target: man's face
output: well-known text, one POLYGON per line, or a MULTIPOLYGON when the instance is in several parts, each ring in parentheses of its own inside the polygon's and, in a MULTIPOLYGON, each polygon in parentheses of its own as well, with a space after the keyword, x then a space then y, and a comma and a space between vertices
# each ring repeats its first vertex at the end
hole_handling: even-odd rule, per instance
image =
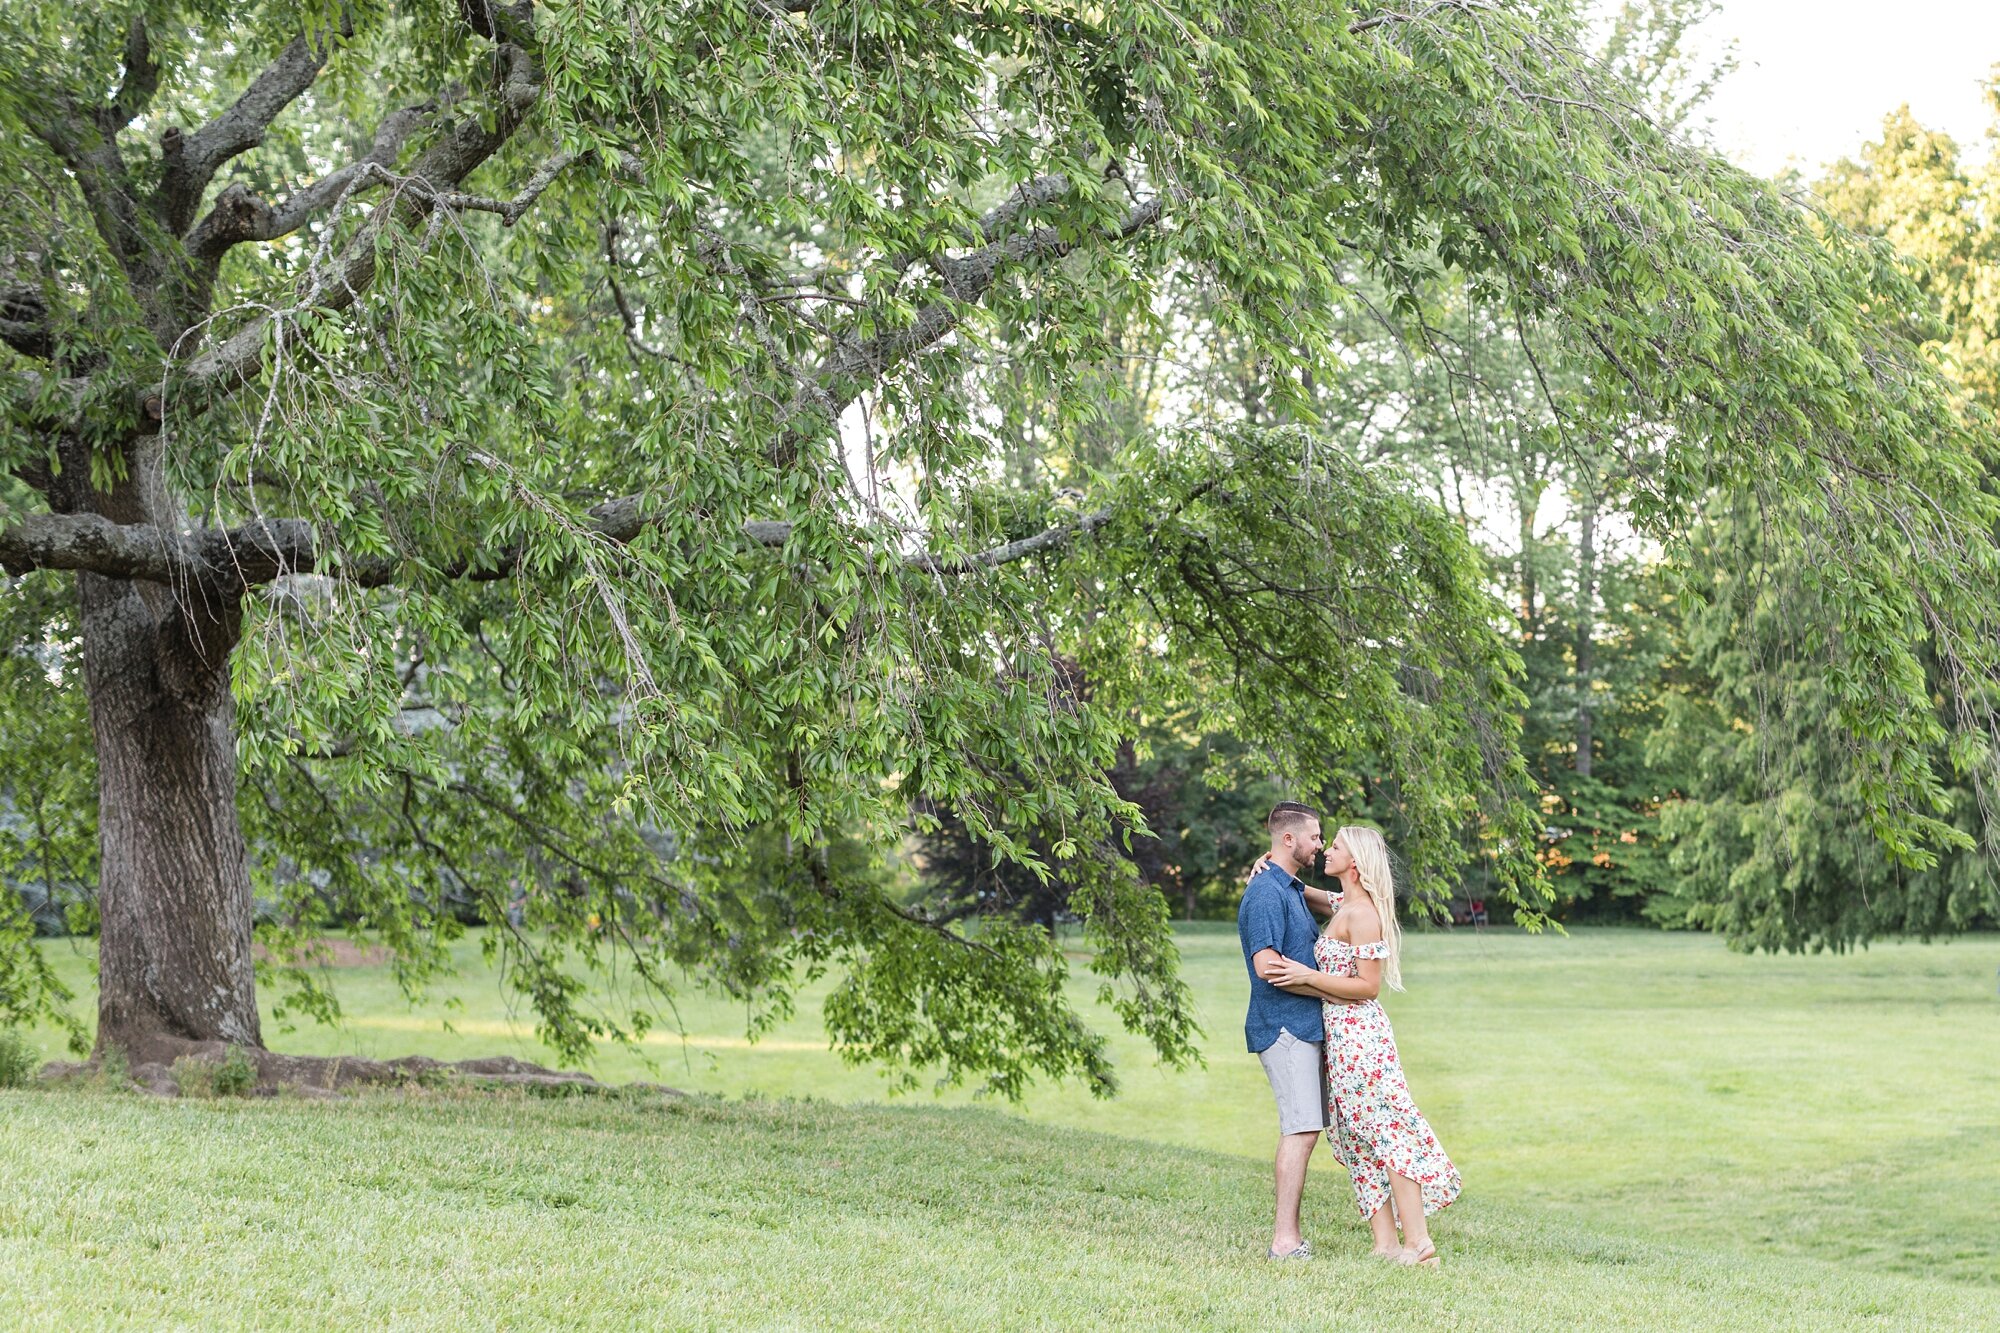
POLYGON ((1316 820, 1285 836, 1293 841, 1293 852, 1301 869, 1313 866, 1320 856, 1324 843, 1321 827, 1316 820))

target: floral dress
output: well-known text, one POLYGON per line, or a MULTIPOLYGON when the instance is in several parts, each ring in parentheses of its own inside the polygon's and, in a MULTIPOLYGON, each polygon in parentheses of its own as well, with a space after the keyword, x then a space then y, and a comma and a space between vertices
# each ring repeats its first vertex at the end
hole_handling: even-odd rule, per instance
MULTIPOLYGON (((1429 1126, 1412 1102, 1387 1015, 1375 999, 1360 1004, 1332 1001, 1325 1003, 1325 1050, 1329 1095, 1329 1142, 1351 1178, 1359 1211, 1365 1220, 1390 1201, 1389 1172, 1393 1171, 1419 1184, 1425 1215, 1447 1208, 1460 1194, 1461 1178, 1429 1126)), ((1337 976, 1357 977, 1359 960, 1386 958, 1387 943, 1354 945, 1322 933, 1314 949, 1320 968, 1337 976)))

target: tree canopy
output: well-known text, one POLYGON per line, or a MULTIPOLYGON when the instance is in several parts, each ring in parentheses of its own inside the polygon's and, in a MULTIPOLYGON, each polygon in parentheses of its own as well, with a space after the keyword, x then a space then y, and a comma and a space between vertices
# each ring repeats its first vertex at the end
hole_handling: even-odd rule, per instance
MULTIPOLYGON (((281 958, 337 918, 382 933, 417 986, 462 922, 484 921, 559 1050, 646 1029, 683 968, 781 1013, 799 976, 842 969, 826 1019, 843 1050, 1012 1092, 1035 1072, 1111 1086, 1101 1041, 1063 999, 1064 955, 1033 923, 952 919, 884 890, 881 860, 938 807, 1005 857, 1061 873, 1120 1017, 1171 1061, 1193 1051, 1162 902, 1114 852, 1137 816, 1108 779, 1132 716, 1193 714, 1266 749, 1303 790, 1361 771, 1387 778, 1417 892, 1438 895, 1473 857, 1532 915, 1537 817, 1518 744, 1516 657, 1466 535, 1397 473, 1327 442, 1313 391, 1354 369, 1344 334, 1372 283, 1407 317, 1443 271, 1535 334, 1522 356, 1559 435, 1615 445, 1635 521, 1670 537, 1720 488, 1754 494, 1765 539, 1804 555, 1804 631, 1871 832, 1912 866, 1964 838, 1945 813, 1945 778, 1991 767, 1996 512, 1967 409, 1926 357, 1927 300, 1894 258, 1666 130, 1633 104, 1629 80, 1585 57, 1567 8, 1451 0, 1426 5, 753 0, 605 4, 135 3, 76 10, 8 1, 0 62, 0 328, 7 355, 0 546, 16 643, 42 670, 7 676, 0 728, 47 690, 86 698, 100 773, 96 821, 106 983, 98 1041, 260 1039, 248 967, 253 904, 281 958), (1169 364, 1143 413, 1110 414, 1105 373, 1132 328, 1161 330, 1169 364), (1081 461, 1066 484, 1008 473, 1008 447, 1027 429, 1081 461), (1221 350, 1259 386, 1254 417, 1208 392, 1221 350), (585 1009, 580 965, 632 977, 630 1006, 585 1009), (75 573, 75 601, 27 590, 75 573), (159 867, 208 887, 182 901, 159 867)), ((309 967, 281 975, 307 1013, 333 1009, 309 967)))

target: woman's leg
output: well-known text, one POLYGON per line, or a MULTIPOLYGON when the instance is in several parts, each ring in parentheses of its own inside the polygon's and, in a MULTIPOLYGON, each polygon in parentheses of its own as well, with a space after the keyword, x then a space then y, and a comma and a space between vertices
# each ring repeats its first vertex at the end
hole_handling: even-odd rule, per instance
POLYGON ((1391 1205, 1386 1201, 1368 1217, 1373 1239, 1371 1253, 1380 1257, 1393 1257, 1401 1251, 1391 1205))
POLYGON ((1389 1187, 1402 1228, 1403 1247, 1410 1251, 1421 1251, 1430 1244, 1420 1187, 1416 1182, 1391 1170, 1388 1174, 1389 1187))
POLYGON ((1342 1164, 1347 1166, 1358 1211, 1368 1222, 1373 1238, 1372 1253, 1386 1258, 1400 1254, 1393 1206, 1389 1190, 1389 1175, 1363 1152, 1351 1151, 1341 1155, 1342 1164))

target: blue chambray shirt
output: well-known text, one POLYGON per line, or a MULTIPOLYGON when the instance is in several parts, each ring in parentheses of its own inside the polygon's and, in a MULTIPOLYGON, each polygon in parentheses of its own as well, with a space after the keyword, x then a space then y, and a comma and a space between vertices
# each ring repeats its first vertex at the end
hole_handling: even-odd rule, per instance
POLYGON ((1266 948, 1273 948, 1286 957, 1309 966, 1318 966, 1313 949, 1320 928, 1303 900, 1303 881, 1273 865, 1255 876, 1246 888, 1238 913, 1239 936, 1251 988, 1244 1030, 1249 1052, 1262 1052, 1277 1042, 1281 1027, 1300 1040, 1321 1041, 1324 1036, 1321 999, 1281 990, 1255 975, 1253 955, 1266 948))

